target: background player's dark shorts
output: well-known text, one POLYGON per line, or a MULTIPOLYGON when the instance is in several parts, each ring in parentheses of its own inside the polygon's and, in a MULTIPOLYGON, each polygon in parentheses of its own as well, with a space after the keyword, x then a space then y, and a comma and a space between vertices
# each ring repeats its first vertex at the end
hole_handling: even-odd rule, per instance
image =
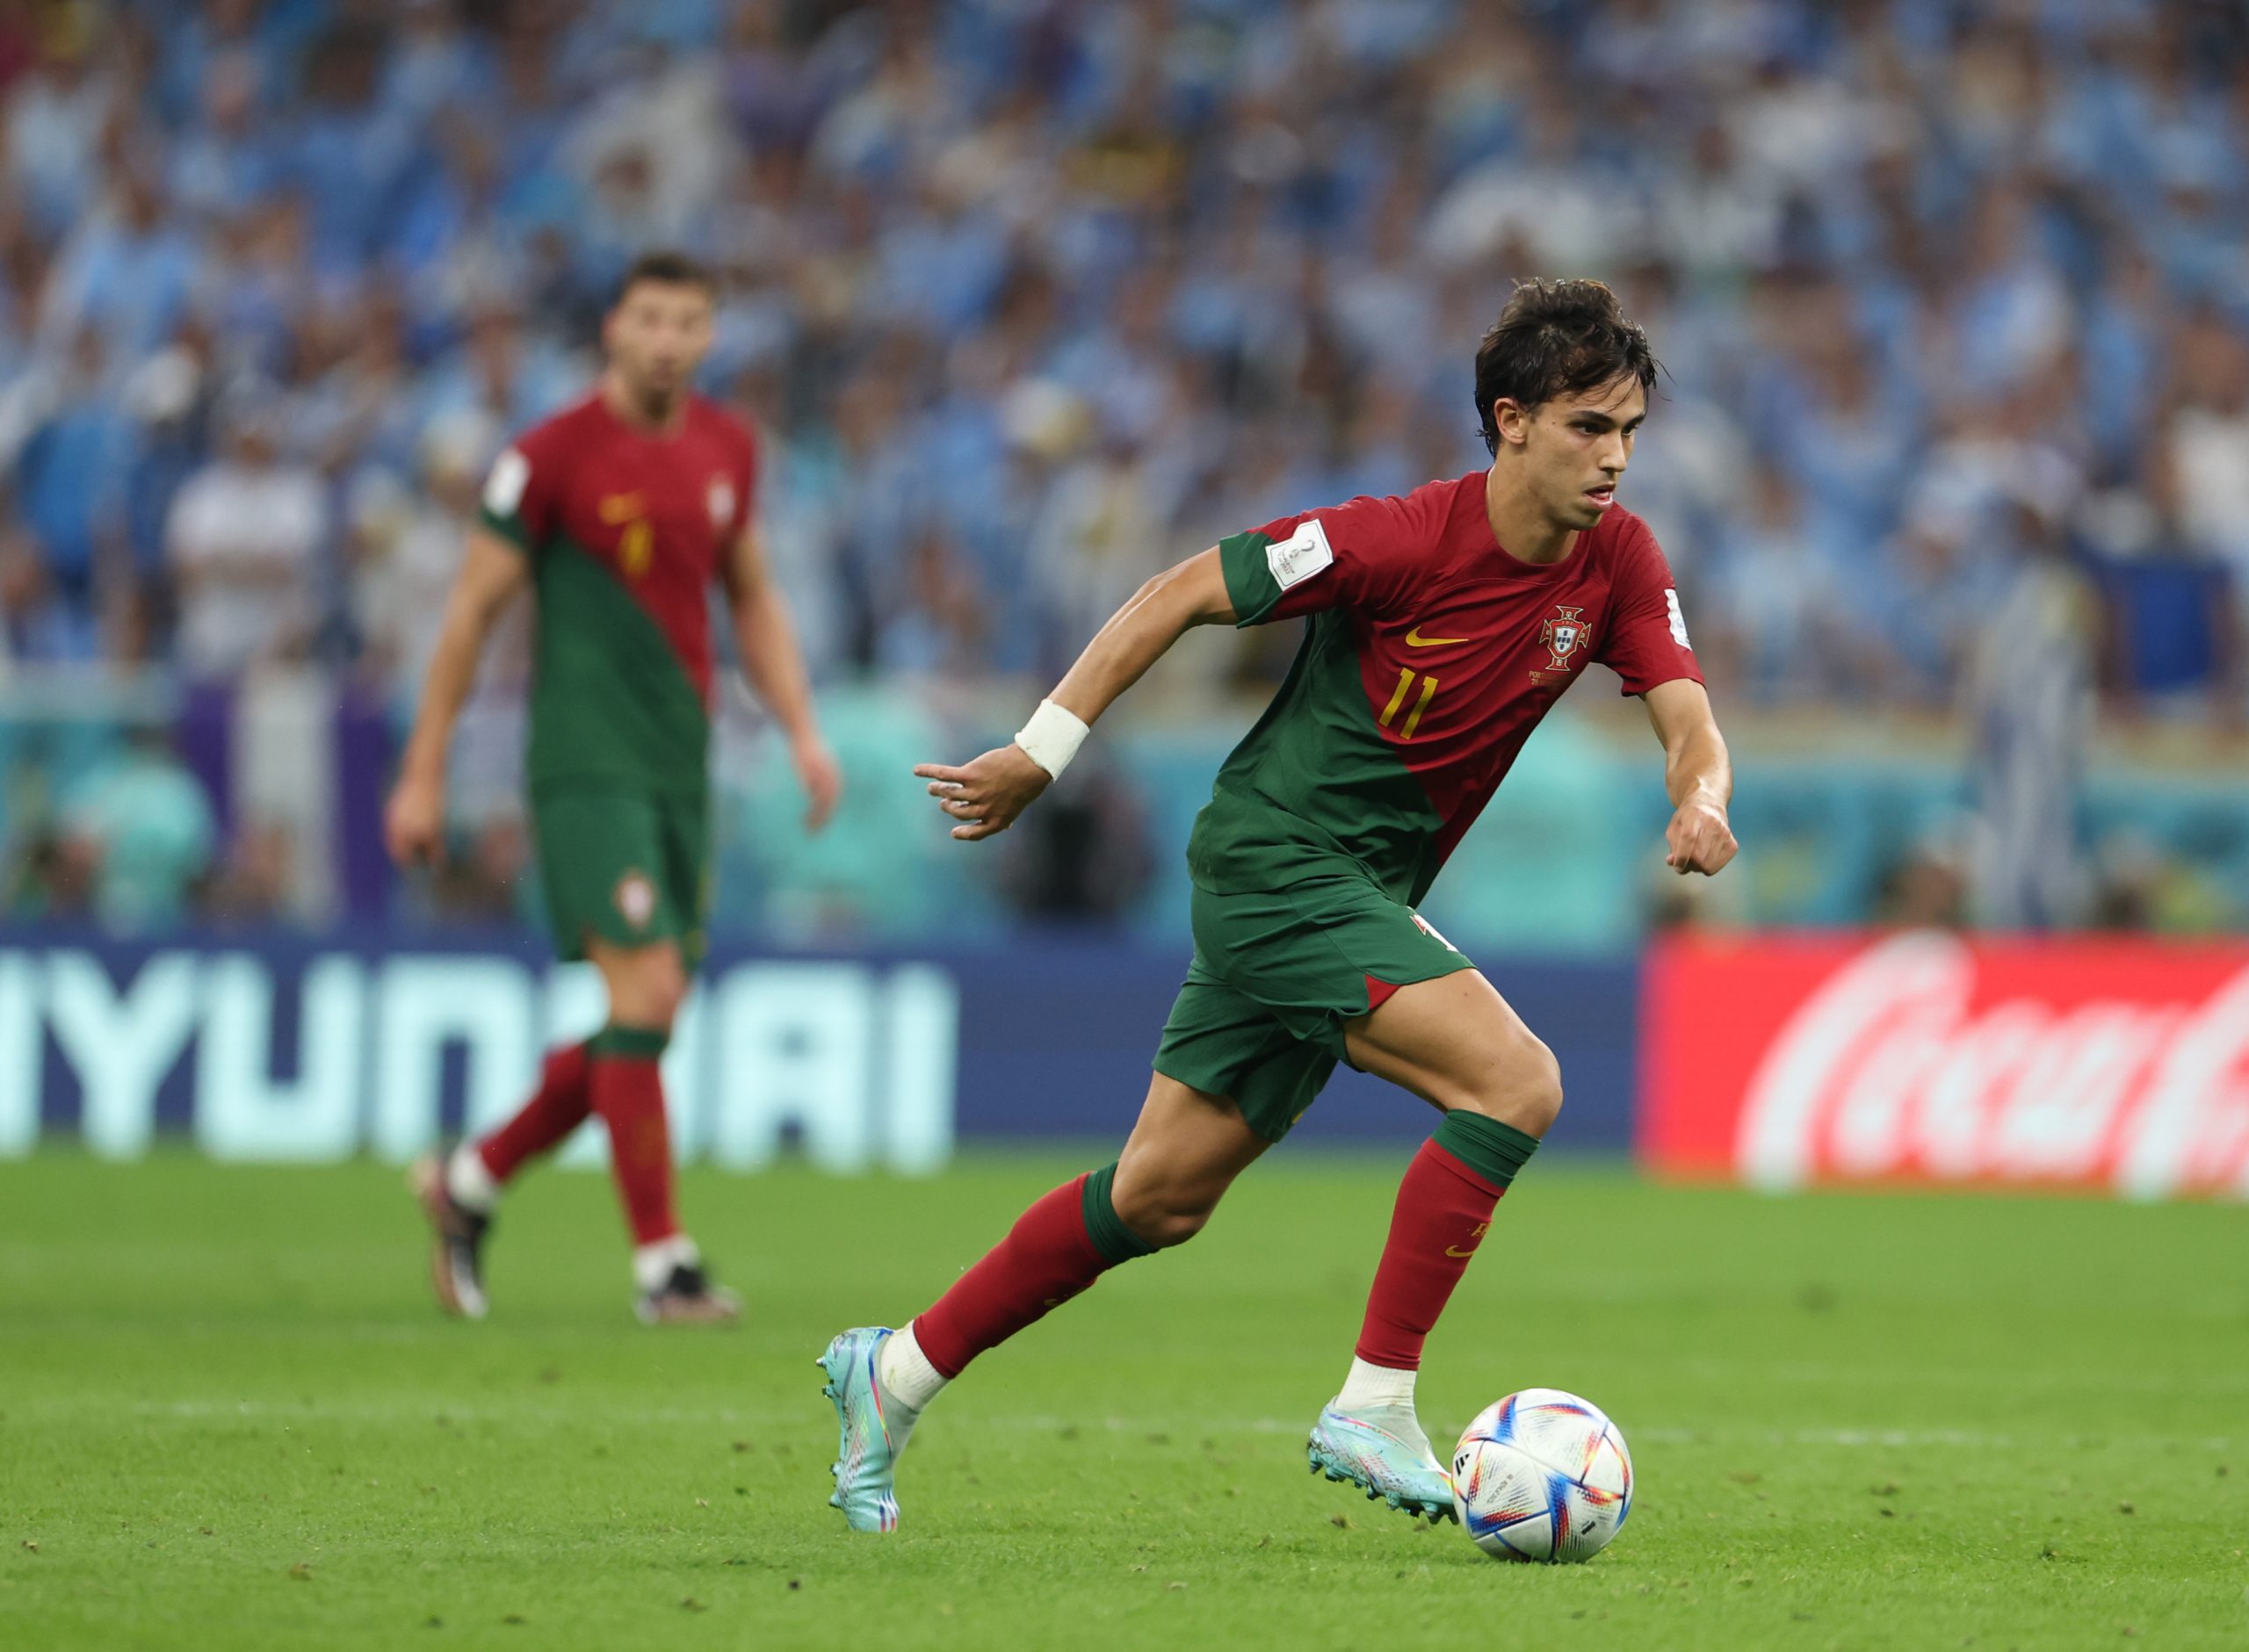
POLYGON ((537 797, 532 805, 532 825, 557 956, 569 962, 585 956, 584 939, 588 933, 621 947, 638 947, 669 938, 676 941, 691 970, 704 956, 710 884, 708 804, 647 794, 572 791, 537 797))
POLYGON ((1474 967, 1472 961, 1363 876, 1341 876, 1305 881, 1268 891, 1222 894, 1195 887, 1190 907, 1196 949, 1188 976, 1167 1021, 1153 1064, 1156 1071, 1204 1092, 1231 1096, 1257 1133, 1278 1142, 1314 1100, 1344 1051, 1343 1023, 1370 1010, 1368 977, 1399 986, 1474 967))

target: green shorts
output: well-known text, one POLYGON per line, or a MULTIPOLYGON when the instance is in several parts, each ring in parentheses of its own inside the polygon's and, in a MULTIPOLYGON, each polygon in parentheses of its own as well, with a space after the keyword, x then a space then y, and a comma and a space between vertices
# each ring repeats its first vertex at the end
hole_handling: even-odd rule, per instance
POLYGON ((1344 1022, 1369 1013, 1376 984, 1398 986, 1472 969, 1475 965, 1415 913, 1362 876, 1317 878, 1263 892, 1221 894, 1195 887, 1190 911, 1196 948, 1188 976, 1163 1029, 1154 1070, 1203 1092, 1231 1097, 1256 1132, 1277 1143, 1309 1107, 1344 1053, 1344 1022))
POLYGON ((532 806, 532 826, 556 953, 564 962, 582 959, 589 935, 620 947, 640 947, 668 939, 676 941, 691 970, 703 957, 712 885, 708 804, 647 794, 588 792, 535 796, 532 806))

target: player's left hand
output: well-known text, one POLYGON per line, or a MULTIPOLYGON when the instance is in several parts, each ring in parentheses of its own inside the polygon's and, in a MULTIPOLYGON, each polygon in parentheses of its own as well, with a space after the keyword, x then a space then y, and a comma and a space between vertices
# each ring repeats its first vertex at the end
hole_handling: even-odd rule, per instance
POLYGON ((1019 747, 1012 744, 987 753, 959 768, 932 763, 917 765, 913 773, 930 782, 929 790, 942 810, 958 822, 950 831, 952 838, 974 841, 1005 830, 1052 783, 1052 777, 1019 747))
POLYGON ((819 832, 833 816, 843 788, 841 769, 828 747, 815 734, 793 744, 792 753, 794 768, 809 799, 805 821, 807 831, 819 832))
POLYGON ((1690 797, 1675 812, 1667 830, 1667 865, 1681 876, 1693 871, 1713 876, 1735 857, 1739 847, 1723 806, 1706 798, 1690 797))

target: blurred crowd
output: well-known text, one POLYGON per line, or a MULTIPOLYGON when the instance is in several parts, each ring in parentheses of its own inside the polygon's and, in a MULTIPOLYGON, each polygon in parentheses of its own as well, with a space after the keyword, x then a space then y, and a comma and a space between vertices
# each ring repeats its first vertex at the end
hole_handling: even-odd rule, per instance
MULTIPOLYGON (((1995 763, 2067 764, 2091 706, 2229 728, 2244 718, 2243 617, 2249 613, 2249 15, 2233 0, 13 0, 0 10, 0 666, 148 664, 199 682, 307 660, 409 698, 482 470, 508 434, 582 391, 596 321, 619 270, 648 245, 683 246, 722 272, 724 303, 707 385, 762 428, 765 523, 824 679, 948 683, 1052 670, 1146 574, 1231 530, 1359 492, 1393 492, 1480 464, 1469 359, 1516 276, 1592 273, 1616 285, 1669 369, 1623 492, 1670 550, 1698 646, 1729 704, 1966 712, 1995 763)), ((1213 671, 1269 669, 1255 640, 1213 671)))

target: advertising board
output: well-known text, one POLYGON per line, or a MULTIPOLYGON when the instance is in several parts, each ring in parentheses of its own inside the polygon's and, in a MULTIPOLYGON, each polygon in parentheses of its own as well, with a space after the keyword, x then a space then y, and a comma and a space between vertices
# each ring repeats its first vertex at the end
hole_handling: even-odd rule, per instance
MULTIPOLYGON (((82 936, 14 937, 0 951, 0 1156, 75 1140, 97 1155, 129 1159, 169 1137, 227 1160, 320 1161, 365 1152, 400 1163, 463 1129, 482 1129, 521 1104, 542 1050, 589 1034, 604 1014, 600 982, 585 966, 552 966, 527 939, 410 945, 375 933, 331 937, 211 937, 134 944, 82 936)), ((718 951, 690 999, 664 1062, 676 1149, 683 1159, 751 1171, 792 1151, 829 1171, 933 1172, 947 1162, 957 1137, 1121 1142, 1145 1094, 1155 1039, 1185 966, 1178 949, 1087 938, 915 954, 718 951)), ((1572 1096, 1558 1143, 1620 1151, 1628 1142, 1637 977, 1630 963, 1495 970, 1523 1013, 1561 1054, 1572 1096)), ((1346 1071, 1298 1129, 1302 1140, 1411 1144, 1432 1128, 1429 1108, 1389 1087, 1346 1071)), ((599 1162, 602 1131, 586 1129, 564 1151, 573 1163, 599 1162)))
POLYGON ((2102 938, 2004 940, 1913 932, 1884 937, 1666 937, 1647 957, 1638 1144, 1642 1162, 1667 1174, 1736 1179, 1774 1190, 1824 1183, 1897 1182, 2057 1187, 2150 1198, 2180 1195, 2249 1196, 2249 946, 2102 938))

